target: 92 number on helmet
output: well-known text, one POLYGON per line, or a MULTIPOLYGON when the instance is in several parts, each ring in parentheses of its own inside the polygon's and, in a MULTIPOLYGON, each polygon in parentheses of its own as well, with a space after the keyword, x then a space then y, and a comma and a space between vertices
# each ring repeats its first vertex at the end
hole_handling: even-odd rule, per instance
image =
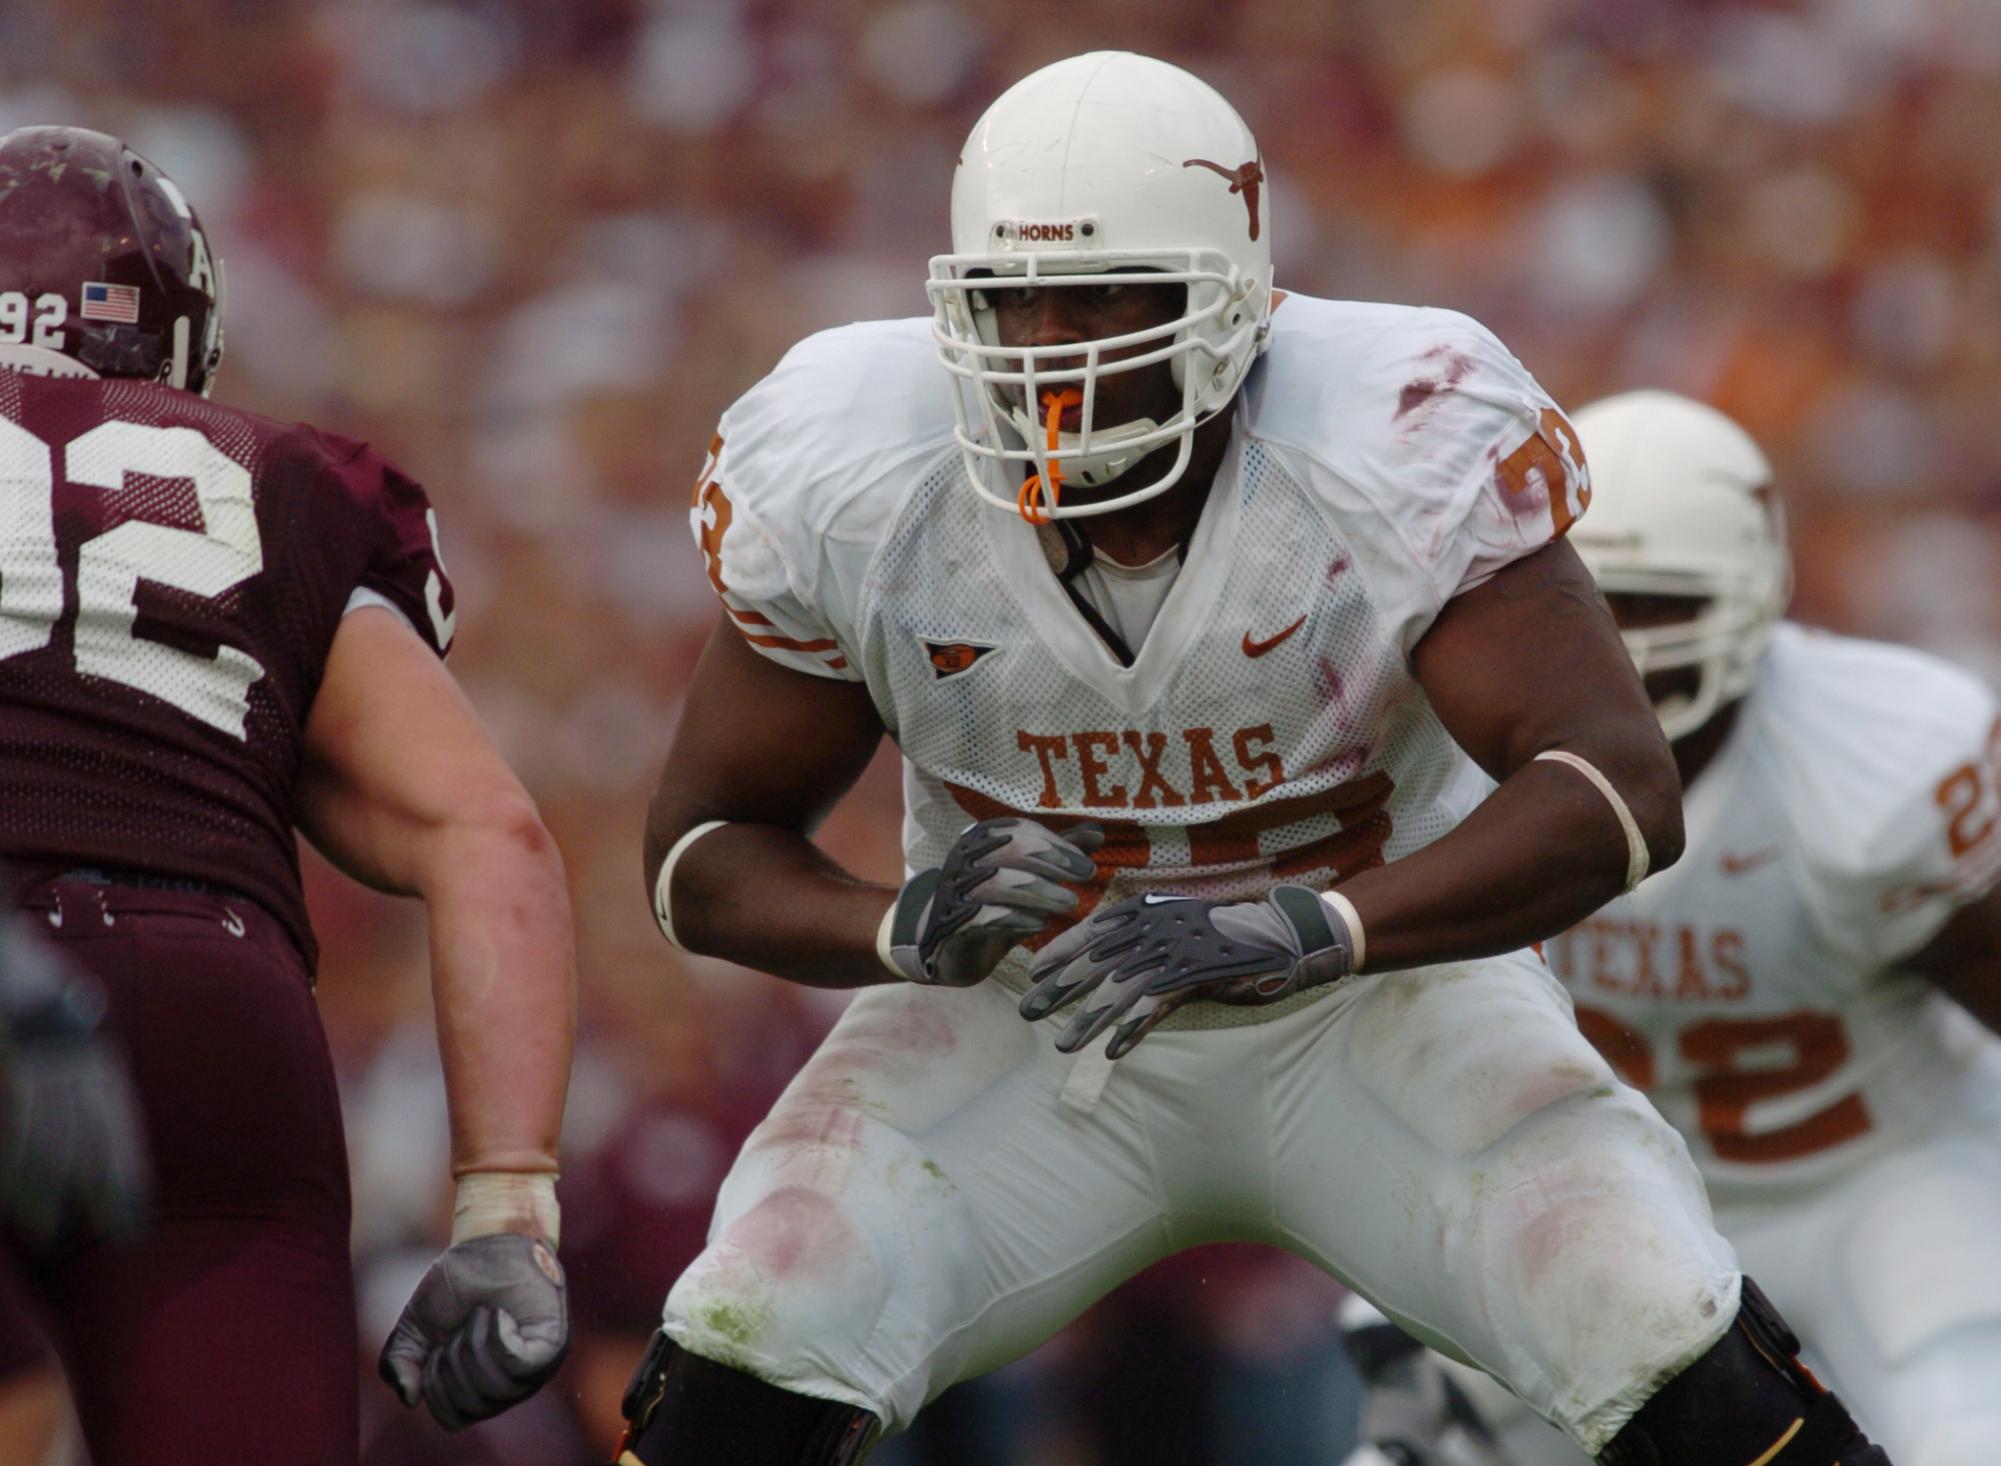
POLYGON ((31 300, 23 291, 0 291, 0 345, 28 345, 53 350, 62 350, 65 344, 64 325, 67 319, 67 300, 59 294, 45 293, 31 300))

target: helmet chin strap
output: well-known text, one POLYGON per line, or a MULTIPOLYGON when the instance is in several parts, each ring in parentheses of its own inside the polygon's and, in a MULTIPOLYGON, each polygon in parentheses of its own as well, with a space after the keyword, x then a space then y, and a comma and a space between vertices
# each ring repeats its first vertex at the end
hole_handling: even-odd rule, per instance
POLYGON ((0 345, 0 369, 11 369, 25 374, 56 378, 95 379, 100 374, 83 363, 54 350, 23 344, 19 345, 0 345))
POLYGON ((168 384, 177 388, 186 388, 188 381, 188 367, 190 332, 190 321, 185 315, 175 318, 173 334, 173 353, 171 373, 167 378, 168 384))

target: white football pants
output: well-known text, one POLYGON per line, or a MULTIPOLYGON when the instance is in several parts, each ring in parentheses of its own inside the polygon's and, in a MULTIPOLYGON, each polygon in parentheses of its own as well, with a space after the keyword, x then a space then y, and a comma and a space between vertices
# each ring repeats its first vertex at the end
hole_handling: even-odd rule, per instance
POLYGON ((1156 1032, 1113 1068, 1101 1095, 1067 1081, 1090 1072, 1052 1047, 1058 1021, 1024 1023, 1014 994, 993 981, 961 991, 896 984, 863 991, 747 1143, 721 1190, 707 1248, 669 1293, 664 1326, 680 1346, 797 1392, 865 1407, 896 1431, 943 1388, 1032 1349, 1145 1264, 1192 1244, 1245 1239, 1284 1247, 1335 1274, 1408 1329, 1495 1374, 1591 1450, 1601 1448, 1658 1384, 1715 1343, 1735 1315, 1739 1274, 1681 1140, 1576 1032, 1566 994, 1532 954, 1362 977, 1273 1020, 1225 1029, 1156 1032))
MULTIPOLYGON (((1836 1180, 1759 1200, 1718 1204, 1715 1219, 1739 1251, 1742 1263, 1806 1342, 1805 1357, 1898 1466, 1990 1466, 2001 1457, 2001 1132, 2001 1065, 1991 1061, 1968 1072, 1959 1101, 1931 1137, 1860 1165, 1836 1180)), ((1507 1421, 1502 1435, 1517 1466, 1587 1466, 1575 1448, 1502 1397, 1474 1389, 1483 1410, 1507 1421)))

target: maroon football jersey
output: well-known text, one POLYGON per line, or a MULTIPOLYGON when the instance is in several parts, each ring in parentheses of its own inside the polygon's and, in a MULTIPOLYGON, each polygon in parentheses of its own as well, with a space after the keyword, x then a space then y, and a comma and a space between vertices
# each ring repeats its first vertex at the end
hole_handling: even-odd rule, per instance
POLYGON ((0 861, 27 870, 115 867, 228 887, 258 901, 283 922, 310 965, 316 957, 300 884, 291 810, 304 726, 337 625, 358 590, 386 598, 441 656, 451 644, 454 598, 437 553, 435 517, 421 488, 364 445, 302 425, 282 425, 150 382, 45 379, 0 368, 0 861))

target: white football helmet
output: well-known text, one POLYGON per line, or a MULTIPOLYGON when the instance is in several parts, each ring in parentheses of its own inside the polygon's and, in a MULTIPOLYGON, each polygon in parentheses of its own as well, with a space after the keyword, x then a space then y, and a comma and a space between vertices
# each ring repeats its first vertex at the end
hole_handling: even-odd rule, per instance
POLYGON ((1185 472, 1195 428, 1227 407, 1267 339, 1272 275, 1267 194, 1258 144, 1234 109, 1208 85, 1176 66, 1127 52, 1097 52, 1054 63, 1008 88, 974 127, 961 155, 952 194, 953 253, 932 258, 928 285, 940 358, 952 376, 958 440, 973 489, 987 501, 1036 519, 1104 514, 1161 494, 1185 472), (1159 328, 1081 343, 1003 348, 983 286, 996 277, 1067 287, 1125 283, 1135 267, 1157 272, 1146 283, 1186 284, 1185 313, 1159 328), (1051 487, 1066 480, 1093 488, 1111 482, 1149 453, 1178 440, 1179 457, 1166 475, 1142 489, 1090 504, 1058 506, 1054 495, 1002 497, 989 484, 991 466, 1009 463, 1051 487), (1170 360, 1182 405, 1172 418, 1099 425, 1093 416, 1099 379, 1170 360), (1078 432, 1047 431, 1045 392, 1081 391, 1078 432), (1146 348, 1130 358, 1106 363, 1104 352, 1138 345, 1146 348), (1082 356, 1084 365, 1058 369, 1045 363, 1082 356))
POLYGON ((1701 674, 1694 693, 1674 696, 1656 707, 1669 740, 1687 736, 1751 687, 1759 660, 1790 597, 1793 578, 1781 507, 1773 494, 1771 466, 1750 436, 1720 411, 1663 390, 1640 390, 1601 399, 1572 417, 1590 467, 1594 492, 1591 509, 1569 536, 1603 593, 1687 597, 1692 609, 1688 620, 1621 632, 1640 673, 1695 666, 1701 674))

